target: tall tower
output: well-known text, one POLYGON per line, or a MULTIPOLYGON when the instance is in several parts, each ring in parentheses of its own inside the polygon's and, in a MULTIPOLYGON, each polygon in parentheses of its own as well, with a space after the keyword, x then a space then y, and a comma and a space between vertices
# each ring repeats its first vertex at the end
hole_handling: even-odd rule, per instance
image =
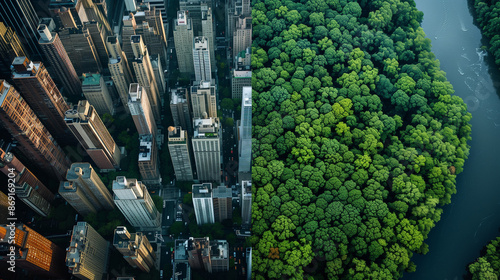
POLYGON ((148 51, 142 40, 142 35, 135 35, 131 37, 131 43, 135 59, 133 61, 133 65, 136 75, 138 83, 143 87, 144 87, 148 96, 151 108, 156 122, 160 122, 161 108, 161 104, 160 97, 156 81, 149 56, 148 51))
POLYGON ((218 118, 212 118, 208 119, 194 119, 194 136, 192 141, 198 180, 203 181, 210 181, 221 182, 221 177, 220 173, 221 167, 221 157, 220 153, 221 141, 220 124, 218 118))
POLYGON ((84 22, 84 29, 88 30, 88 33, 90 36, 97 52, 101 66, 104 72, 108 65, 107 64, 109 59, 109 55, 106 44, 106 40, 108 33, 105 28, 96 21, 90 22, 84 22))
POLYGON ((19 150, 43 171, 55 177, 60 181, 64 176, 66 171, 71 163, 63 151, 35 114, 28 104, 12 86, 3 80, 0 80, 0 123, 12 136, 15 140, 19 142, 19 150))
POLYGON ((12 75, 12 79, 22 95, 35 113, 47 128, 51 134, 55 136, 59 143, 68 144, 75 144, 75 139, 64 122, 65 111, 69 109, 68 105, 65 101, 45 67, 41 62, 31 62, 25 57, 16 57, 12 63, 13 70, 12 75))
POLYGON ((78 76, 80 76, 84 73, 93 72, 102 72, 100 59, 92 39, 87 28, 79 27, 81 28, 73 28, 63 29, 59 31, 59 37, 73 66, 78 76))
POLYGON ((185 11, 182 10, 177 12, 177 19, 175 19, 174 30, 173 28, 174 41, 179 69, 180 73, 194 73, 193 56, 193 42, 194 36, 193 32, 191 19, 187 17, 187 15, 185 11))
MULTIPOLYGON (((136 34, 137 25, 135 17, 133 13, 135 13, 135 9, 134 11, 127 15, 124 15, 123 18, 122 32, 121 36, 123 44, 123 50, 127 58, 128 58, 133 61, 134 55, 130 42, 131 36, 137 35, 136 34)), ((130 65, 131 68, 132 66, 132 61, 129 61, 130 65)))
POLYGON ((252 77, 251 64, 250 66, 251 56, 251 48, 247 48, 245 52, 240 52, 235 58, 235 65, 233 70, 231 71, 232 75, 231 83, 232 99, 242 99, 243 87, 251 87, 252 77))
POLYGON ((191 102, 193 114, 193 118, 217 118, 217 102, 215 86, 213 86, 207 81, 202 81, 197 85, 193 85, 191 88, 191 102))
POLYGON ((205 11, 202 11, 202 36, 208 39, 210 56, 211 67, 212 71, 215 71, 216 67, 215 52, 215 42, 214 29, 212 16, 212 12, 211 8, 207 8, 209 9, 205 11))
POLYGON ((129 89, 129 85, 133 82, 133 78, 128 63, 127 58, 125 54, 121 49, 118 39, 114 36, 109 36, 106 41, 109 54, 109 60, 108 67, 110 71, 112 79, 115 85, 121 101, 127 113, 130 112, 128 108, 129 89))
POLYGON ((225 184, 213 189, 213 200, 215 219, 216 222, 221 222, 226 219, 232 219, 232 189, 225 187, 225 184))
POLYGON ((252 184, 251 181, 242 181, 241 186, 241 195, 242 193, 241 202, 241 210, 242 224, 249 225, 251 224, 251 216, 252 194, 252 187, 251 189, 252 184))
POLYGON ((160 96, 164 95, 166 91, 166 86, 163 68, 162 66, 161 59, 160 55, 151 55, 150 58, 151 63, 157 86, 160 96))
POLYGON ((131 114, 139 135, 151 134, 156 136, 157 130, 156 124, 150 104, 148 96, 146 93, 144 88, 137 83, 131 83, 129 89, 129 97, 128 106, 130 110, 131 114))
POLYGON ((103 275, 107 272, 109 256, 109 249, 110 245, 91 225, 86 222, 78 222, 73 228, 70 244, 66 254, 66 265, 73 276, 83 280, 98 279, 102 279, 103 275))
POLYGON ((113 182, 112 188, 114 193, 114 201, 117 206, 131 225, 140 230, 158 230, 161 224, 161 215, 157 209, 145 185, 141 181, 137 181, 137 179, 128 179, 123 176, 118 176, 113 182))
POLYGON ((92 105, 91 106, 87 100, 82 100, 72 109, 67 111, 65 121, 68 126, 97 166, 99 169, 112 169, 119 168, 120 158, 120 150, 92 105))
MULTIPOLYGON (((30 274, 47 279, 68 279, 67 269, 64 265, 64 250, 40 234, 25 225, 21 223, 0 225, 0 263, 13 260, 15 263, 15 268, 16 272, 22 269, 27 270, 30 274), (14 260, 7 254, 14 251, 14 260), (16 248, 10 252, 11 247, 16 248), (12 235, 16 237, 11 239, 12 235)), ((5 275, 10 272, 4 272, 5 275)))
POLYGON ((162 16, 159 9, 155 6, 151 5, 147 2, 143 2, 138 8, 136 14, 135 12, 136 22, 139 28, 135 31, 137 35, 142 35, 144 41, 147 46, 149 53, 150 57, 155 57, 159 55, 161 59, 161 63, 166 66, 166 38, 163 20, 166 16, 162 16))
POLYGON ((168 147, 174 170, 177 181, 193 181, 193 173, 190 154, 189 149, 189 143, 188 134, 186 130, 182 130, 181 127, 168 127, 168 147))
POLYGON ((85 97, 89 102, 96 110, 100 115, 107 113, 113 115, 114 111, 113 102, 107 86, 103 79, 102 75, 98 74, 87 73, 83 73, 83 77, 84 79, 82 83, 82 90, 85 97))
POLYGON ((241 111, 241 119, 239 131, 239 173, 251 173, 251 158, 252 136, 252 87, 243 87, 243 91, 241 111))
POLYGON ((209 223, 215 223, 214 210, 212 191, 212 183, 204 183, 202 184, 196 184, 192 185, 192 197, 195 214, 198 226, 209 223))
POLYGON ((139 149, 138 165, 142 180, 146 184, 150 186, 154 185, 157 186, 161 185, 162 180, 160 175, 158 155, 158 149, 156 145, 156 141, 152 134, 144 134, 139 137, 140 144, 139 149))
POLYGON ((240 16, 236 25, 233 35, 233 58, 240 52, 251 46, 252 42, 252 18, 248 17, 240 16))
POLYGON ((156 259, 156 255, 149 241, 145 235, 141 232, 135 233, 129 233, 126 227, 120 226, 115 229, 114 233, 113 244, 116 249, 122 254, 124 258, 132 267, 137 268, 145 272, 149 272, 154 265, 156 259))
POLYGON ((172 116, 174 122, 174 126, 179 127, 186 131, 192 136, 193 131, 192 124, 192 120, 189 107, 189 100, 187 90, 186 88, 178 88, 176 89, 171 89, 170 107, 172 116))
POLYGON ((212 78, 211 74, 210 53, 210 46, 207 37, 195 37, 193 41, 193 60, 195 73, 195 77, 196 81, 203 81, 210 82, 212 78))
POLYGON ((19 38, 18 35, 12 27, 8 27, 2 22, 0 22, 0 78, 10 79, 11 75, 10 66, 13 60, 17 57, 27 56, 27 52, 24 47, 19 38))
POLYGON ((50 63, 52 69, 64 87, 64 90, 70 95, 81 95, 81 83, 70 59, 57 33, 53 32, 52 33, 48 30, 47 26, 42 24, 38 27, 38 31, 41 36, 39 42, 40 46, 50 63))
POLYGON ((105 210, 110 210, 114 209, 114 205, 111 193, 109 191, 93 168, 89 163, 82 162, 78 163, 73 163, 67 173, 66 180, 73 184, 65 184, 62 181, 59 192, 63 198, 67 198, 68 203, 77 211, 83 215, 87 213, 87 206, 83 207, 76 203, 72 203, 74 196, 79 188, 87 201, 88 200, 96 211, 105 210), (69 188, 70 185, 73 187, 69 188))
POLYGON ((26 48, 28 52, 27 56, 39 60, 43 57, 41 49, 38 43, 38 34, 37 30, 39 19, 30 1, 28 0, 4 0, 0 6, 0 22, 2 22, 6 25, 12 27, 18 34, 19 38, 26 48))

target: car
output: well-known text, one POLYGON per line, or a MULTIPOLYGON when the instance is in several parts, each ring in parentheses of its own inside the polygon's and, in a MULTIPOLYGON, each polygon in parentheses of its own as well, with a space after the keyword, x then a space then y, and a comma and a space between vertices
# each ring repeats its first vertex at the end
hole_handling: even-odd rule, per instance
POLYGON ((163 279, 163 270, 160 270, 160 279, 163 279))
POLYGON ((233 256, 234 254, 234 258, 236 258, 236 252, 234 252, 233 256))

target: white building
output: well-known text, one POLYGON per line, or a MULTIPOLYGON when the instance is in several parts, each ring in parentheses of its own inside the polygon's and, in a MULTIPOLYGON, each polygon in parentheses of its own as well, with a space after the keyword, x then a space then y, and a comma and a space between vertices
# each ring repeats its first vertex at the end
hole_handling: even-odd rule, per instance
POLYGON ((222 135, 220 132, 220 123, 218 118, 211 118, 207 119, 194 119, 194 136, 192 140, 193 147, 193 151, 195 159, 198 180, 203 181, 210 181, 221 182, 221 177, 220 173, 221 169, 221 149, 222 135))
POLYGON ((195 81, 205 81, 210 82, 212 78, 211 73, 210 50, 209 39, 206 37, 194 37, 193 44, 193 59, 195 75, 195 81))
POLYGON ((196 184, 192 185, 192 194, 193 204, 195 212, 197 223, 199 225, 210 223, 214 223, 215 221, 213 202, 212 191, 212 183, 204 183, 202 184, 196 184))
POLYGON ((242 181, 241 192, 242 197, 241 198, 241 210, 242 224, 250 225, 251 223, 251 213, 252 195, 252 191, 251 187, 252 185, 251 181, 242 181))

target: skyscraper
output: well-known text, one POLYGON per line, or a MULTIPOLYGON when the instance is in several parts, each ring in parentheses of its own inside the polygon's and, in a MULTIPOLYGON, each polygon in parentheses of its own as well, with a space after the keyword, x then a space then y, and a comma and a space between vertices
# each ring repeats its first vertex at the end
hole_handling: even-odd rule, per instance
POLYGON ((213 0, 179 0, 179 10, 187 12, 192 20, 193 24, 193 28, 195 36, 200 36, 202 31, 202 13, 207 11, 209 8, 213 7, 213 0))
POLYGON ((162 180, 160 175, 158 155, 158 150, 155 138, 150 134, 144 134, 139 137, 140 144, 139 148, 138 165, 141 176, 143 182, 149 186, 157 186, 161 185, 162 180))
POLYGON ((64 182, 60 185, 59 192, 62 197, 66 199, 71 206, 78 212, 83 215, 87 214, 88 210, 94 208, 94 212, 102 210, 110 210, 114 209, 114 205, 111 193, 108 190, 90 163, 81 162, 77 163, 73 163, 68 171, 65 179, 73 184, 64 184, 64 182), (83 204, 79 201, 74 200, 77 194, 84 203, 83 204), (86 201, 90 202, 93 207, 89 207, 86 201), (79 188, 82 192, 77 192, 79 188))
POLYGON ((160 122, 161 108, 161 104, 160 97, 154 73, 152 67, 148 52, 148 50, 144 44, 141 35, 135 35, 131 37, 131 43, 134 55, 133 65, 137 80, 140 85, 145 88, 146 93, 147 93, 152 112, 156 122, 160 122))
MULTIPOLYGON (((14 259, 16 272, 24 269, 34 276, 49 279, 68 279, 67 271, 64 265, 64 250, 40 234, 25 225, 21 223, 12 223, 8 224, 0 225, 0 265, 13 259, 6 253, 15 252, 14 259), (16 249, 11 251, 11 247, 16 249), (12 235, 16 238, 11 239, 12 235)), ((5 272, 4 275, 11 272, 5 272)))
POLYGON ((0 22, 0 78, 6 79, 10 79, 11 75, 10 66, 13 60, 17 57, 23 56, 27 56, 27 52, 24 47, 19 38, 15 30, 11 27, 6 26, 3 22, 0 22))
POLYGON ((220 173, 221 167, 221 155, 220 153, 221 137, 219 118, 212 118, 208 119, 194 119, 194 136, 192 140, 194 157, 195 159, 197 175, 198 180, 203 181, 210 181, 221 182, 221 177, 220 173))
POLYGON ((185 252, 187 250, 189 266, 194 269, 202 269, 210 273, 216 272, 227 271, 229 270, 229 243, 225 240, 210 240, 209 237, 199 238, 194 238, 190 237, 185 244, 185 252))
POLYGON ((252 19, 249 15, 249 17, 240 16, 236 25, 233 35, 233 57, 235 57, 239 52, 244 51, 251 46, 252 42, 252 19))
POLYGON ((132 267, 137 268, 145 272, 150 272, 150 270, 154 265, 156 259, 156 255, 149 241, 145 235, 141 232, 133 233, 129 233, 126 227, 120 226, 115 229, 114 233, 113 244, 116 249, 122 254, 124 258, 132 267))
POLYGON ((169 91, 171 92, 170 105, 171 112, 174 123, 174 126, 178 127, 178 126, 185 130, 192 135, 193 131, 192 124, 192 120, 189 107, 189 100, 187 90, 186 88, 173 88, 169 91))
POLYGON ((105 28, 96 21, 90 22, 84 22, 84 28, 87 29, 90 36, 97 52, 101 66, 101 68, 105 73, 108 66, 109 54, 107 49, 106 40, 108 33, 105 28))
POLYGON ((130 110, 131 114, 139 135, 143 135, 150 134, 156 136, 157 130, 156 124, 150 104, 148 96, 144 88, 137 83, 131 83, 129 89, 129 97, 128 106, 130 110))
POLYGON ((252 135, 252 87, 243 87, 243 91, 241 111, 241 118, 239 132, 239 173, 251 173, 251 157, 252 135))
POLYGON ((19 89, 21 94, 28 103, 30 107, 53 136, 62 144, 76 144, 75 139, 64 122, 64 117, 65 111, 69 109, 68 105, 65 101, 45 67, 41 62, 31 62, 25 57, 16 57, 12 63, 13 70, 12 74, 12 78, 15 84, 19 89))
POLYGON ((182 10, 177 12, 177 19, 175 19, 174 27, 173 32, 174 37, 174 41, 179 69, 181 73, 194 73, 193 56, 193 42, 194 36, 191 19, 187 17, 186 11, 182 10))
POLYGON ((193 44, 193 59, 195 74, 195 81, 203 81, 210 82, 212 78, 211 74, 210 51, 210 45, 206 37, 194 37, 193 44))
POLYGON ((212 192, 212 183, 204 183, 202 184, 196 184, 192 185, 192 197, 195 214, 198 226, 199 225, 215 222, 214 209, 213 199, 212 192))
POLYGON ((112 169, 119 168, 120 158, 120 150, 92 105, 91 106, 87 100, 82 100, 72 109, 67 111, 65 120, 70 129, 92 159, 98 168, 103 169, 112 169))
POLYGON ((168 147, 174 170, 175 176, 178 181, 193 181, 193 173, 190 153, 189 150, 189 146, 188 133, 184 130, 177 126, 178 127, 168 127, 168 147))
POLYGON ((203 10, 201 15, 202 19, 202 36, 208 39, 211 67, 212 71, 215 71, 216 67, 215 52, 215 43, 214 28, 212 14, 212 10, 213 9, 209 8, 207 10, 203 10))
POLYGON ((232 219, 232 188, 226 188, 224 184, 213 189, 213 196, 214 214, 216 222, 221 222, 226 219, 232 219))
POLYGON ((151 63, 157 86, 160 96, 164 95, 166 90, 166 86, 163 68, 162 65, 160 55, 151 55, 150 58, 151 63))
POLYGON ((252 195, 252 191, 251 187, 252 185, 251 181, 242 181, 241 186, 241 210, 242 224, 249 225, 251 224, 251 213, 252 195))
POLYGON ((58 34, 66 52, 78 76, 80 76, 84 73, 93 72, 102 72, 101 64, 99 55, 87 28, 80 27, 78 28, 68 28, 60 30, 58 34))
POLYGON ((120 44, 116 36, 109 36, 106 41, 109 54, 109 60, 108 67, 110 71, 112 79, 115 85, 121 101, 127 113, 129 113, 128 105, 129 93, 129 86, 133 81, 133 79, 125 53, 121 49, 120 44))
POLYGON ((193 114, 193 118, 217 118, 217 102, 216 91, 215 86, 211 85, 209 81, 201 81, 200 83, 192 86, 191 89, 191 102, 193 114))
POLYGON ((51 68, 60 82, 62 83, 64 91, 70 95, 81 95, 81 83, 73 65, 57 33, 49 31, 46 25, 42 24, 38 28, 38 32, 40 35, 39 43, 42 50, 50 63, 51 68))
POLYGON ((86 222, 78 222, 73 228, 70 244, 66 254, 66 265, 69 269, 70 273, 77 278, 84 280, 94 280, 102 279, 103 275, 107 272, 109 256, 109 249, 110 245, 91 225, 86 222))
POLYGON ((118 176, 113 182, 112 187, 114 194, 114 199, 115 203, 130 224, 139 230, 158 230, 161 223, 161 215, 157 209, 145 185, 141 181, 137 181, 137 179, 128 179, 123 176, 118 176))
POLYGON ((12 136, 15 140, 19 142, 18 149, 44 172, 61 180, 69 166, 70 162, 63 151, 35 114, 28 104, 12 86, 3 80, 0 80, 0 123, 12 136))
POLYGON ((233 70, 231 71, 232 75, 231 83, 232 97, 234 99, 242 99, 243 87, 251 87, 252 75, 250 63, 251 49, 247 48, 246 50, 239 53, 235 58, 235 65, 233 70))
POLYGON ((107 86, 101 74, 95 73, 83 73, 82 91, 85 97, 89 102, 96 110, 100 115, 107 113, 113 115, 114 111, 113 102, 107 86))
POLYGON ((164 19, 166 18, 166 14, 162 15, 156 5, 152 5, 147 1, 140 4, 135 15, 138 26, 136 33, 138 35, 142 35, 144 42, 147 46, 150 56, 155 57, 159 55, 161 59, 161 63, 166 67, 166 38, 164 26, 164 19))

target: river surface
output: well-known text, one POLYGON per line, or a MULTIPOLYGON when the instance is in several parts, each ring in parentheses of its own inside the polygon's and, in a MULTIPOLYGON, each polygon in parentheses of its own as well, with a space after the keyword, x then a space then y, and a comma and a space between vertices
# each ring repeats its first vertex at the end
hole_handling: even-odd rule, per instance
MULTIPOLYGON (((419 10, 424 12, 423 29, 432 42, 432 50, 441 65, 441 69, 447 73, 447 78, 453 86, 457 95, 464 99, 472 116, 472 137, 470 155, 464 166, 464 172, 457 176, 457 193, 451 198, 451 204, 445 206, 441 221, 432 229, 426 242, 431 250, 425 255, 414 255, 412 259, 417 264, 417 271, 413 273, 405 273, 403 279, 461 279, 466 272, 466 265, 479 257, 480 251, 490 240, 500 235, 500 100, 488 71, 488 66, 484 61, 487 52, 481 50, 481 32, 473 23, 473 18, 469 11, 466 0, 416 0, 416 5, 419 10)), ((497 81, 500 76, 496 76, 497 81)))

